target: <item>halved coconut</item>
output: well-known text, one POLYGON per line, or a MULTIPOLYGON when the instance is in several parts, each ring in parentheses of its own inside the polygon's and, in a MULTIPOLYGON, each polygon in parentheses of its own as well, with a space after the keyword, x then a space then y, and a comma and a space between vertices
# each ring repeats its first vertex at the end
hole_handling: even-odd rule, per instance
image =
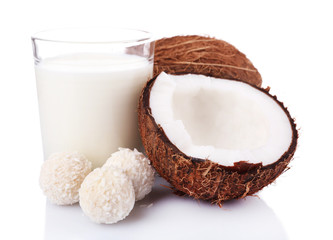
POLYGON ((147 154, 158 173, 173 185, 176 189, 196 198, 208 200, 219 204, 223 201, 231 199, 240 198, 253 194, 272 182, 285 170, 295 151, 298 137, 296 126, 287 109, 273 96, 265 90, 241 81, 215 78, 197 74, 175 75, 162 73, 148 82, 142 93, 139 105, 139 127, 143 143, 147 154))

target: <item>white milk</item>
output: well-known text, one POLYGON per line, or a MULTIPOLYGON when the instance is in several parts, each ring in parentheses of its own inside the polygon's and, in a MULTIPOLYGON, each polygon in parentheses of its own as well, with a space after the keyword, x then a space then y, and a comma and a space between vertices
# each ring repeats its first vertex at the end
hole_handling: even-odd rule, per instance
POLYGON ((43 60, 35 66, 36 75, 44 153, 46 159, 52 152, 65 151, 78 151, 86 155, 88 159, 92 161, 94 168, 102 165, 108 157, 120 147, 137 148, 141 147, 137 123, 137 108, 138 100, 141 90, 146 82, 152 75, 152 64, 145 59, 137 56, 129 55, 83 54, 76 54, 43 60))

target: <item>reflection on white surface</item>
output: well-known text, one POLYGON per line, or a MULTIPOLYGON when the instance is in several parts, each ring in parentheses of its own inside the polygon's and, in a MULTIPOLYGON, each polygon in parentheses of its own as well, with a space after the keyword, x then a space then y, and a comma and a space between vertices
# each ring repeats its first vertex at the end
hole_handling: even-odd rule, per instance
POLYGON ((203 239, 212 239, 212 237, 220 237, 219 239, 259 239, 281 240, 288 239, 287 235, 281 223, 272 210, 268 207, 264 201, 256 197, 248 197, 245 199, 225 203, 222 208, 215 206, 203 201, 198 201, 185 197, 180 197, 172 194, 171 190, 159 184, 169 185, 163 179, 157 178, 153 191, 143 200, 136 203, 135 207, 128 217, 124 220, 112 225, 95 224, 86 217, 81 210, 78 204, 71 206, 57 206, 47 203, 46 208, 45 239, 49 240, 52 239, 120 239, 124 240, 131 239, 203 239))

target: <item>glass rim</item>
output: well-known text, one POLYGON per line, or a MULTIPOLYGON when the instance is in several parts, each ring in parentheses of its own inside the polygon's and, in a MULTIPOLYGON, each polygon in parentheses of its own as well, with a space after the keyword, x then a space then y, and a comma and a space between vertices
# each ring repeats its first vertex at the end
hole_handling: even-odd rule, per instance
MULTIPOLYGON (((137 45, 146 43, 154 41, 152 33, 144 30, 131 28, 113 27, 69 27, 67 28, 59 28, 49 29, 37 32, 31 36, 31 41, 39 41, 59 43, 78 44, 126 44, 137 45), (83 34, 80 39, 79 37, 75 36, 75 32, 78 33, 84 34, 96 32, 102 30, 124 32, 136 34, 142 36, 140 37, 121 38, 117 39, 112 37, 101 36, 94 38, 84 40, 83 34), (52 33, 64 34, 65 32, 68 34, 72 34, 72 39, 68 36, 55 37, 52 33), (105 37, 105 41, 101 39, 105 37)), ((87 37, 88 35, 84 36, 87 37)))

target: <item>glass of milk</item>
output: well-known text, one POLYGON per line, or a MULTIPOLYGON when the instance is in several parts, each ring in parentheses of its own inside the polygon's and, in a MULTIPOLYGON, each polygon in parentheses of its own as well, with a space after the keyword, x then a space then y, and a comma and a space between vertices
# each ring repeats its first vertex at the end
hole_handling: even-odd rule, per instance
POLYGON ((83 153, 93 163, 93 167, 101 167, 108 157, 120 147, 142 149, 138 130, 137 115, 137 109, 140 92, 147 81, 152 77, 154 50, 154 42, 148 32, 138 30, 110 28, 72 28, 68 29, 51 30, 37 33, 32 38, 41 127, 44 155, 45 159, 54 152, 75 151, 83 153))

